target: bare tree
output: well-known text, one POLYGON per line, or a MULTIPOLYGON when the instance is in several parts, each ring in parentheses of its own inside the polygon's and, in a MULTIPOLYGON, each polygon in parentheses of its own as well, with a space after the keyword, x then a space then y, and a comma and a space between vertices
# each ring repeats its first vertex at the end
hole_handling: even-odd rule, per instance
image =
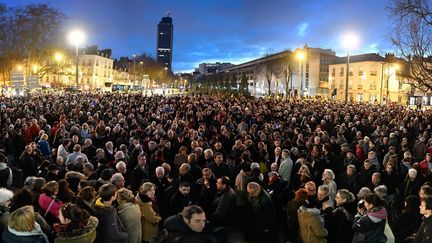
POLYGON ((286 98, 288 101, 291 97, 292 85, 292 80, 296 67, 295 63, 293 59, 294 58, 294 54, 293 53, 289 53, 286 58, 283 58, 279 59, 278 64, 278 71, 280 79, 284 81, 285 85, 286 98))
POLYGON ((393 28, 391 34, 391 39, 394 45, 398 49, 398 53, 404 58, 407 64, 406 80, 414 87, 425 92, 432 89, 432 4, 430 0, 390 0, 388 8, 393 20, 393 28))
POLYGON ((9 8, 5 5, 0 5, 0 71, 5 81, 14 64, 20 62, 25 59, 27 60, 29 69, 34 64, 38 64, 38 69, 32 74, 42 77, 48 72, 52 70, 54 65, 47 65, 55 50, 59 50, 60 43, 64 34, 62 33, 63 21, 67 18, 63 14, 56 9, 50 7, 46 4, 32 4, 22 7, 9 8))
POLYGON ((268 95, 271 95, 271 83, 273 78, 277 73, 277 67, 276 63, 272 60, 271 59, 272 54, 268 53, 265 56, 266 61, 263 63, 260 69, 260 72, 266 81, 268 85, 268 95))

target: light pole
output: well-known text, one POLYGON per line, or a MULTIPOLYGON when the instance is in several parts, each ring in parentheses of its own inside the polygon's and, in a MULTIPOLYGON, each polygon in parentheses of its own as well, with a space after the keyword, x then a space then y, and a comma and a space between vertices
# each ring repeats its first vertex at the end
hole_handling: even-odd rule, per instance
POLYGON ((58 71, 57 72, 57 80, 59 87, 60 85, 60 62, 63 58, 63 55, 60 53, 55 53, 54 57, 57 62, 58 71))
POLYGON ((298 52, 296 56, 299 61, 299 73, 297 93, 298 99, 302 98, 301 97, 301 95, 303 80, 303 73, 302 61, 304 58, 304 53, 300 51, 301 52, 298 52))
POLYGON ((76 51, 76 75, 75 73, 76 88, 79 89, 78 72, 79 54, 79 45, 83 43, 85 36, 84 38, 84 33, 80 30, 75 30, 69 33, 69 41, 73 44, 75 45, 76 51))
POLYGON ((133 82, 132 91, 136 90, 135 89, 136 77, 136 64, 135 60, 136 58, 136 54, 134 54, 132 55, 133 59, 133 82))
POLYGON ((348 103, 348 92, 349 76, 349 72, 350 56, 350 52, 353 47, 357 44, 357 37, 351 34, 347 34, 344 39, 344 44, 347 49, 347 56, 346 71, 345 90, 345 103, 348 103))
POLYGON ((386 102, 387 104, 390 99, 389 98, 389 81, 391 76, 390 72, 390 68, 393 68, 395 72, 395 76, 399 67, 397 64, 385 63, 381 63, 382 72, 381 73, 381 84, 380 97, 381 101, 380 104, 382 104, 384 100, 383 97, 383 91, 384 75, 385 75, 384 71, 384 67, 385 65, 387 69, 386 76, 386 87, 387 85, 386 92, 386 102))

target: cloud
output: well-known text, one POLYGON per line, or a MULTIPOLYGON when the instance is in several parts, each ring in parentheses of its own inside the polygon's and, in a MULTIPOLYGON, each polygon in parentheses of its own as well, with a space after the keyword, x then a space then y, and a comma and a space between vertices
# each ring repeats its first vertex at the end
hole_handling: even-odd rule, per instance
POLYGON ((307 23, 303 22, 305 23, 300 24, 298 28, 298 36, 303 37, 306 35, 306 31, 308 27, 308 23, 307 23))

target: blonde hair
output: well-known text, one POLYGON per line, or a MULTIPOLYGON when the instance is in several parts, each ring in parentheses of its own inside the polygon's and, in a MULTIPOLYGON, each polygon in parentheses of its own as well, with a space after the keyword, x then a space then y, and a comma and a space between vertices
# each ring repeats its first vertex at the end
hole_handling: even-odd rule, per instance
POLYGON ((20 208, 19 208, 10 214, 9 222, 8 226, 13 229, 20 232, 29 232, 33 230, 34 229, 35 217, 33 206, 24 206, 20 208))
POLYGON ((132 202, 133 196, 132 192, 129 190, 125 188, 120 188, 122 189, 117 190, 117 195, 119 200, 126 202, 132 202))
POLYGON ((139 192, 144 194, 148 192, 151 188, 156 188, 155 184, 154 184, 150 182, 145 182, 145 183, 141 185, 139 192))

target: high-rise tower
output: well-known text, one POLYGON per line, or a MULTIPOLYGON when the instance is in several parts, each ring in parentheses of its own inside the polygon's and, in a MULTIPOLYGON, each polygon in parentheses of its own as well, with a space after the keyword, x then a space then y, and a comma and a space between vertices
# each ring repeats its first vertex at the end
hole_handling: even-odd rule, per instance
POLYGON ((162 18, 158 25, 157 32, 157 48, 156 53, 157 55, 156 60, 164 66, 166 71, 170 73, 172 72, 172 58, 173 36, 173 28, 172 19, 170 16, 169 11, 166 17, 162 17, 162 18))

